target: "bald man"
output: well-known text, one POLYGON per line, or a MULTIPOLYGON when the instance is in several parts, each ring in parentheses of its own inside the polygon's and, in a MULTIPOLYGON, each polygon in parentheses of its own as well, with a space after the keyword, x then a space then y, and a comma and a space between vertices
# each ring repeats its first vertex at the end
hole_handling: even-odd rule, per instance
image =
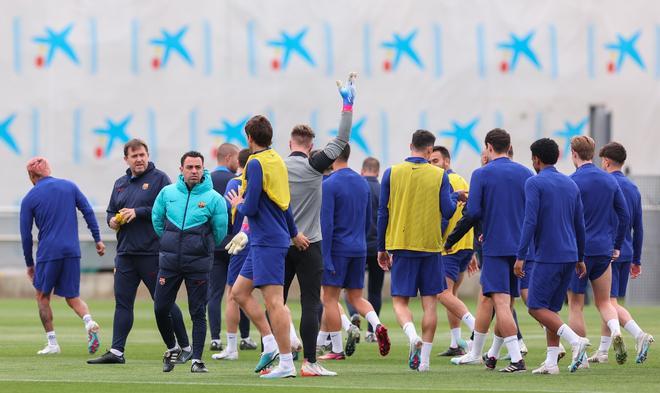
POLYGON ((27 169, 30 180, 34 186, 22 200, 20 211, 20 229, 25 261, 27 266, 27 274, 35 289, 40 318, 46 333, 48 343, 42 350, 38 351, 39 355, 59 354, 60 350, 53 325, 53 315, 50 303, 51 293, 65 298, 67 303, 83 321, 87 332, 89 353, 95 353, 100 345, 98 336, 99 326, 91 317, 88 305, 79 297, 80 277, 80 249, 78 231, 77 209, 82 213, 95 242, 98 256, 104 255, 105 246, 100 237, 99 227, 93 211, 87 199, 72 181, 51 177, 51 167, 44 157, 34 157, 27 164, 27 169), (33 222, 37 225, 39 242, 36 254, 36 265, 32 253, 33 243, 32 232, 33 222))

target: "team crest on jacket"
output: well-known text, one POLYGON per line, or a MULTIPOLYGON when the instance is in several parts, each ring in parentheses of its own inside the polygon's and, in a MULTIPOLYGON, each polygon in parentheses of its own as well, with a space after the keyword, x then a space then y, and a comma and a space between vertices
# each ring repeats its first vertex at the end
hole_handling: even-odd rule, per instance
POLYGON ((143 183, 142 188, 144 190, 148 190, 149 186, 149 183, 143 183))
POLYGON ((166 281, 165 277, 160 277, 159 280, 159 284, 162 286, 164 286, 166 282, 166 281))
POLYGON ((206 205, 207 204, 203 201, 202 201, 198 203, 198 207, 200 208, 204 208, 206 205))

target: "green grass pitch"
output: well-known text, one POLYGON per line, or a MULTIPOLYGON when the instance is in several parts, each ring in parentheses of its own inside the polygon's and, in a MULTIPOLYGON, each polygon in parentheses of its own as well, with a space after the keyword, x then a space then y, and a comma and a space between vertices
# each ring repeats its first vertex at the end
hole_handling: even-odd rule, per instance
MULTIPOLYGON (((660 388, 660 349, 652 346, 648 361, 642 365, 635 364, 632 352, 625 366, 616 365, 610 352, 611 363, 604 365, 593 365, 590 369, 571 374, 567 371, 568 359, 561 360, 561 376, 535 376, 530 373, 545 357, 544 333, 521 306, 517 306, 524 336, 530 352, 526 358, 529 371, 523 374, 507 375, 486 371, 480 366, 451 366, 447 358, 439 358, 434 355, 447 347, 449 338, 444 309, 439 308, 439 327, 434 346, 430 373, 419 374, 407 368, 407 341, 394 319, 390 302, 383 305, 383 321, 389 328, 393 344, 390 355, 381 359, 375 344, 360 342, 354 356, 344 361, 325 362, 327 367, 339 373, 339 377, 301 378, 273 381, 260 380, 252 371, 258 356, 257 351, 241 351, 239 361, 225 362, 211 360, 209 350, 203 354, 210 372, 206 374, 190 374, 189 365, 179 365, 168 375, 160 371, 164 346, 157 331, 150 301, 138 301, 135 310, 135 323, 127 344, 125 365, 87 365, 86 338, 82 322, 67 307, 62 299, 56 298, 54 302, 55 327, 63 354, 43 358, 35 354, 46 342, 38 316, 36 304, 31 300, 0 299, 0 392, 127 392, 131 393, 148 392, 306 392, 310 391, 379 392, 441 391, 452 392, 658 392, 660 388)), ((101 326, 101 354, 110 345, 114 301, 89 301, 92 313, 101 326)), ((660 335, 660 307, 635 307, 630 310, 641 326, 648 331, 660 335)), ((598 345, 600 333, 598 314, 593 306, 587 306, 586 313, 589 336, 593 344, 592 349, 598 345)), ((624 338, 630 351, 634 352, 634 340, 624 331, 624 338)), ((416 318, 421 315, 418 302, 413 302, 416 318)), ((293 315, 299 315, 299 306, 292 303, 293 315)), ((258 340, 258 333, 253 328, 252 337, 258 340)))

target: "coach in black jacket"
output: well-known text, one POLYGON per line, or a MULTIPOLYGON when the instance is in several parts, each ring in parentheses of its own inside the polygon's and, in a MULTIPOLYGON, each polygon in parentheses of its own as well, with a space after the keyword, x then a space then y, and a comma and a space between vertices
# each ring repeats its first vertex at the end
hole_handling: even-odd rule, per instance
MULTIPOLYGON (((153 203, 161 189, 170 184, 170 179, 150 161, 146 143, 135 138, 124 145, 124 159, 129 167, 124 175, 115 181, 107 211, 107 224, 117 231, 117 255, 115 259, 114 288, 116 304, 113 325, 113 340, 111 349, 99 358, 88 360, 88 364, 109 364, 126 362, 123 354, 127 337, 133 325, 133 308, 138 287, 141 281, 146 285, 153 299, 158 271, 159 251, 159 240, 152 226, 151 216, 153 203)), ((173 327, 179 346, 187 350, 187 357, 182 357, 179 361, 185 361, 192 354, 180 307, 174 305, 171 311, 173 327)))

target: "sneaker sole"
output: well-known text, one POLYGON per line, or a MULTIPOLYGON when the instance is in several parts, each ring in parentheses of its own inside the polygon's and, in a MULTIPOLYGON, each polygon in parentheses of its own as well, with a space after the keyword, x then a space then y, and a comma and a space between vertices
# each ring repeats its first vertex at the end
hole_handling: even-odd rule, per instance
POLYGON ((421 362, 420 355, 421 357, 421 348, 416 346, 415 346, 414 350, 410 353, 409 358, 409 362, 408 364, 410 369, 414 370, 418 370, 419 367, 421 362))
POLYGON ((619 335, 614 338, 612 343, 616 356, 616 362, 620 365, 624 364, 627 359, 627 352, 625 344, 621 336, 619 335))
POLYGON ((381 325, 380 329, 377 329, 376 336, 378 342, 380 355, 382 356, 386 356, 389 354, 391 343, 389 338, 387 329, 381 325))
POLYGON ((96 332, 90 332, 88 335, 88 352, 91 354, 95 354, 100 346, 100 341, 96 332))
POLYGON ((348 335, 346 343, 346 347, 345 352, 346 356, 351 356, 354 354, 356 347, 357 341, 358 343, 360 333, 354 334, 352 332, 348 334, 348 335))
POLYGON ((640 364, 644 363, 647 359, 648 353, 649 348, 650 350, 650 344, 654 342, 654 341, 653 337, 649 337, 643 341, 641 350, 640 350, 636 359, 636 363, 640 364))

